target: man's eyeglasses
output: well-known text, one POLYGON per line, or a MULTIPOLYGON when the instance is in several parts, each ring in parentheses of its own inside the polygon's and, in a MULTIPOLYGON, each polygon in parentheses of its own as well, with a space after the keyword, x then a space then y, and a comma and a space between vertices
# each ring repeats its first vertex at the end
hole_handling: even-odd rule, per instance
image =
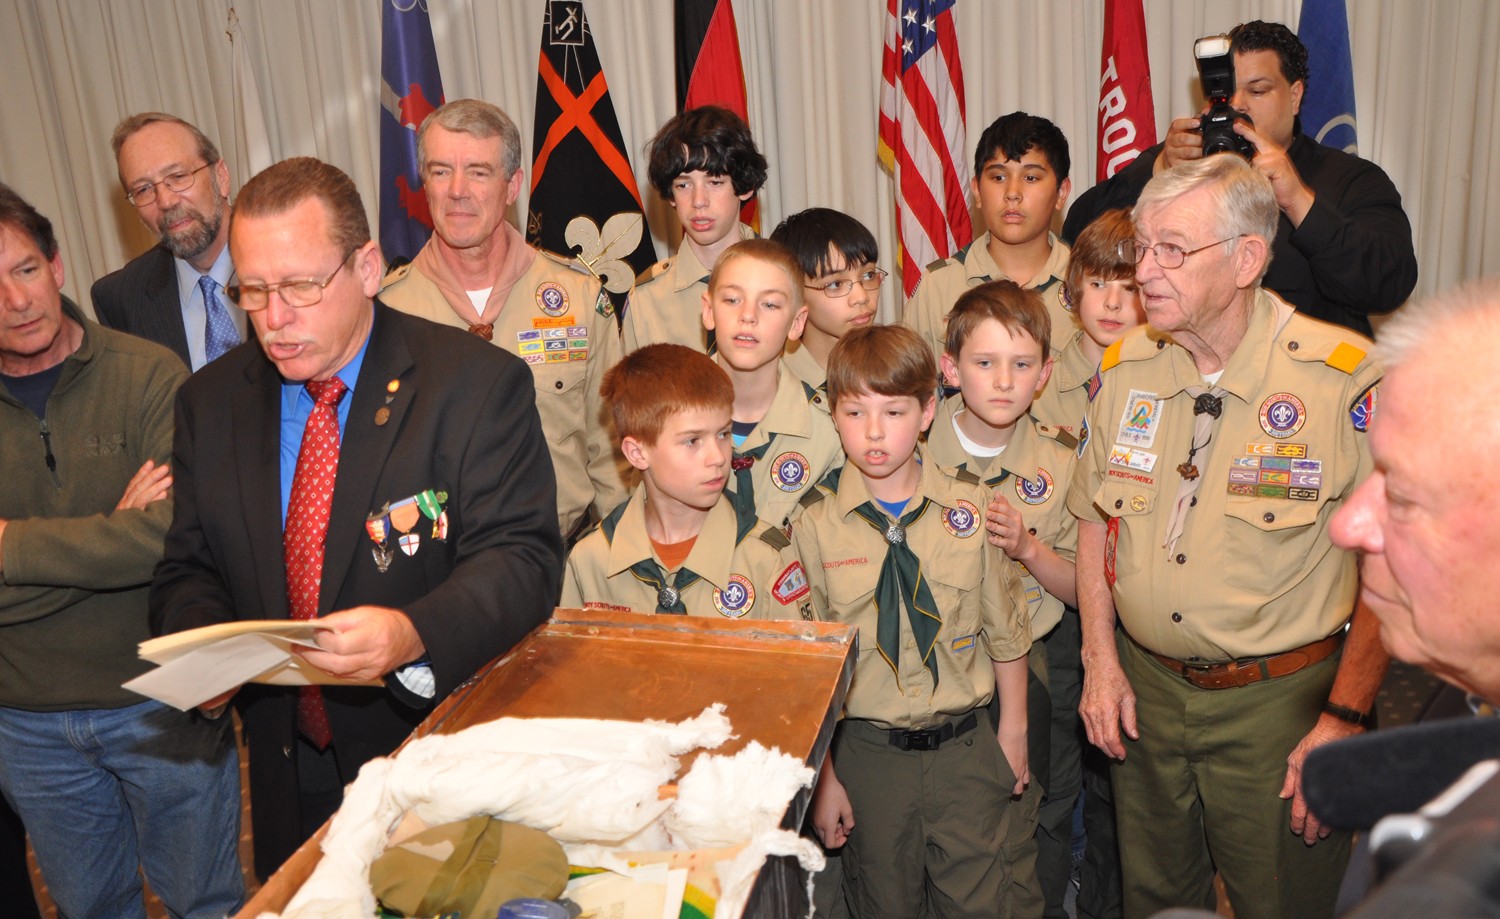
POLYGON ((1153 251, 1159 267, 1163 269, 1174 269, 1180 267, 1188 256, 1240 238, 1241 233, 1233 236, 1189 250, 1171 243, 1158 243, 1150 246, 1139 240, 1121 240, 1117 246, 1117 254, 1120 258, 1133 264, 1139 264, 1143 259, 1147 251, 1153 251))
POLYGON ((821 285, 804 285, 807 289, 821 291, 827 298, 843 298, 848 296, 857 282, 864 290, 873 292, 879 290, 889 273, 877 267, 866 270, 855 280, 843 279, 833 280, 821 285))
POLYGON ((351 256, 361 247, 357 246, 348 252, 335 270, 325 279, 290 280, 268 285, 251 285, 235 283, 224 288, 228 295, 239 307, 248 312, 263 310, 268 306, 270 293, 276 292, 287 306, 294 308, 304 308, 314 306, 322 300, 324 290, 331 284, 337 275, 349 262, 351 256))
POLYGON ((206 163, 196 169, 174 172, 155 182, 143 182, 126 191, 126 197, 136 208, 144 207, 156 200, 158 187, 163 185, 174 193, 183 193, 194 185, 197 173, 214 164, 206 163))

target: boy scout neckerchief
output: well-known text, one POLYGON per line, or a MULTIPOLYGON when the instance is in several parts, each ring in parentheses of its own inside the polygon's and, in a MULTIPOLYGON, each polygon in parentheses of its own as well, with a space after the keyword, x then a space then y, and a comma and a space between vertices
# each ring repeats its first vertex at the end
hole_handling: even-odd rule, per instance
POLYGON ((1220 387, 1186 386, 1184 391, 1194 398, 1194 428, 1187 460, 1176 468, 1181 478, 1169 521, 1164 546, 1170 555, 1183 531, 1188 510, 1201 482, 1200 472, 1193 461, 1199 451, 1205 449, 1211 440, 1213 424, 1222 413, 1222 399, 1228 392, 1220 387))
POLYGON ((755 507, 754 488, 751 476, 751 471, 754 464, 763 458, 774 440, 773 434, 766 443, 747 451, 732 450, 731 468, 734 472, 736 485, 736 508, 751 508, 755 507))
MULTIPOLYGON (((701 579, 698 574, 685 567, 679 568, 674 583, 669 587, 667 583, 667 574, 654 557, 649 557, 632 565, 628 570, 639 580, 655 588, 657 592, 657 614, 687 615, 687 610, 681 598, 682 593, 692 584, 701 579)), ((736 533, 735 546, 739 544, 758 522, 752 507, 747 506, 731 501, 731 506, 736 512, 736 533)), ((604 534, 606 541, 612 544, 614 533, 629 503, 621 504, 602 521, 600 527, 604 534)))
POLYGON ((903 606, 924 664, 932 675, 935 687, 938 681, 937 664, 932 652, 941 622, 934 599, 922 574, 919 560, 906 541, 906 530, 919 519, 931 503, 925 496, 916 510, 908 512, 896 524, 889 524, 887 516, 870 500, 854 509, 854 513, 883 535, 889 546, 880 570, 876 590, 877 618, 877 646, 880 654, 899 676, 897 665, 899 650, 899 607, 903 606))

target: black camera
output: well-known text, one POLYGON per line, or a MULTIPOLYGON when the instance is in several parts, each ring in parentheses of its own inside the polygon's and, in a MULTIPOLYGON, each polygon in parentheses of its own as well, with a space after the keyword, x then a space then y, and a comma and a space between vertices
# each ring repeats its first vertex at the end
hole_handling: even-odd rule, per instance
POLYGON ((1209 104, 1209 110, 1201 115, 1199 120, 1204 156, 1227 152, 1237 153, 1247 159, 1253 158, 1255 151, 1253 144, 1232 129, 1236 119, 1254 125, 1249 116, 1232 108, 1230 102, 1235 92, 1235 80, 1230 40, 1224 35, 1199 38, 1193 46, 1203 92, 1209 104))

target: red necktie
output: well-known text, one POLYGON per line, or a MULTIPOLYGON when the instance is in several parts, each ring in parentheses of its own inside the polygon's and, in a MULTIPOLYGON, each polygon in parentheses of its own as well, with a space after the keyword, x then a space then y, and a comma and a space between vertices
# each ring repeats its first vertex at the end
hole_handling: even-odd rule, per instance
MULTIPOLYGON (((327 531, 339 457, 339 436, 337 405, 347 388, 338 377, 323 381, 309 381, 304 385, 316 402, 305 426, 289 500, 284 536, 284 555, 287 578, 287 593, 292 619, 307 620, 317 617, 327 531)), ((298 730, 321 750, 331 742, 331 730, 320 689, 317 685, 300 688, 298 707, 298 730)))

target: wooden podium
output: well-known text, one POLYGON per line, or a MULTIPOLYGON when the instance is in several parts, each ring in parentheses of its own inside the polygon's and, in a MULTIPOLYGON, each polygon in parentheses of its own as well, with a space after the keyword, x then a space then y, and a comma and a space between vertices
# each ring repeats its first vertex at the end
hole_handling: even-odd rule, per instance
MULTIPOLYGON (((714 618, 559 609, 509 653, 493 661, 443 701, 412 735, 451 733, 502 717, 573 717, 597 719, 682 721, 722 702, 736 736, 713 753, 734 754, 752 740, 804 759, 816 772, 826 755, 852 674, 857 632, 849 626, 799 621, 742 621, 714 618)), ((326 825, 278 870, 238 915, 252 918, 266 911, 280 912, 317 865, 326 825)), ((806 901, 796 860, 781 858, 766 863, 748 905, 746 916, 784 916, 806 901)), ((789 805, 783 827, 800 827, 811 794, 805 788, 789 805)), ((697 753, 682 756, 681 772, 685 774, 697 753)))

